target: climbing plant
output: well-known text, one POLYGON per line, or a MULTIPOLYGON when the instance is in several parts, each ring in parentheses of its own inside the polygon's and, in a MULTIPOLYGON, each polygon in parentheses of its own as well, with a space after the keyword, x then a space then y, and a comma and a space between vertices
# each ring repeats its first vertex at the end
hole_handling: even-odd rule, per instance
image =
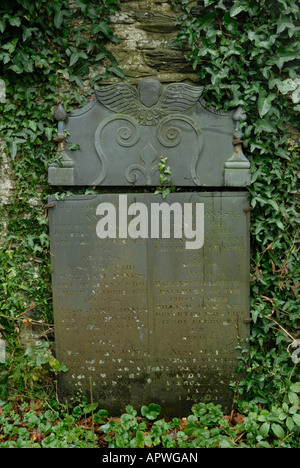
POLYGON ((240 125, 243 136, 244 149, 251 162, 252 181, 249 191, 253 210, 251 214, 251 307, 252 325, 248 351, 241 349, 241 368, 246 373, 236 390, 237 394, 243 393, 244 397, 260 403, 274 403, 283 393, 288 382, 297 378, 299 341, 299 303, 297 292, 299 285, 299 266, 298 259, 299 227, 297 185, 299 173, 299 112, 300 108, 299 67, 299 4, 295 1, 273 0, 209 0, 199 1, 197 5, 186 0, 177 0, 172 4, 179 13, 178 20, 179 31, 176 44, 184 49, 186 57, 205 86, 204 96, 207 104, 228 109, 242 106, 247 115, 247 120, 240 125))
POLYGON ((19 338, 26 327, 39 326, 46 337, 50 336, 52 320, 52 296, 50 282, 50 259, 47 216, 44 207, 52 190, 47 183, 47 164, 54 158, 57 145, 52 141, 56 134, 56 126, 53 113, 59 102, 63 101, 65 108, 69 111, 72 107, 85 104, 90 98, 94 85, 104 78, 115 76, 124 77, 123 72, 118 68, 116 60, 106 46, 110 42, 119 42, 118 38, 113 34, 110 24, 110 18, 119 8, 119 0, 53 0, 2 0, 0 7, 0 77, 6 84, 6 101, 0 104, 0 139, 5 142, 5 153, 10 163, 15 189, 9 204, 0 204, 0 221, 1 225, 0 246, 0 338, 6 341, 6 354, 5 365, 1 364, 0 375, 0 399, 5 397, 7 389, 31 389, 34 383, 43 382, 42 373, 37 370, 42 364, 51 370, 52 354, 48 353, 48 364, 30 356, 19 345, 19 338))
MULTIPOLYGON (((187 0, 169 0, 177 11, 179 32, 175 45, 182 47, 205 89, 204 94, 207 104, 227 109, 242 106, 248 118, 241 125, 245 151, 251 162, 252 183, 249 189, 253 210, 251 214, 252 257, 251 262, 251 336, 247 347, 241 347, 240 368, 246 376, 233 389, 245 403, 252 401, 261 405, 282 405, 283 412, 263 414, 263 437, 267 436, 269 424, 278 431, 279 421, 293 417, 300 403, 293 385, 297 378, 298 312, 297 289, 300 281, 297 254, 298 231, 297 190, 296 186, 299 169, 298 125, 299 100, 297 84, 299 49, 299 8, 295 0, 202 0, 196 4, 187 0)), ((57 134, 52 112, 62 100, 67 111, 90 100, 94 84, 109 76, 125 77, 106 44, 120 40, 112 33, 109 18, 120 6, 120 0, 2 0, 0 7, 0 76, 6 83, 6 103, 0 103, 0 139, 4 141, 14 180, 15 189, 9 205, 0 205, 0 332, 7 345, 6 360, 0 370, 0 400, 13 391, 43 390, 50 383, 45 377, 46 372, 61 370, 61 366, 53 359, 51 344, 38 352, 30 347, 24 352, 19 345, 20 330, 40 323, 47 338, 52 322, 49 243, 46 211, 47 195, 53 193, 46 180, 48 164, 55 155, 56 146, 52 139, 57 134)), ((294 430, 290 421, 287 429, 294 430)), ((161 165, 161 176, 166 173, 161 165)))

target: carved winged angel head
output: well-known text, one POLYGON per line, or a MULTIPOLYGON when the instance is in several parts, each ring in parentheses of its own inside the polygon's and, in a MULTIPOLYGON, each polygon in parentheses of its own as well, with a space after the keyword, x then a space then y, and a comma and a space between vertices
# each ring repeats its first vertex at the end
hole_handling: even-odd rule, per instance
POLYGON ((137 87, 124 83, 119 83, 112 85, 102 87, 95 90, 96 97, 102 105, 111 111, 117 113, 130 115, 136 119, 140 125, 148 125, 150 126, 157 125, 162 118, 173 113, 182 113, 193 106, 199 99, 203 91, 203 87, 193 86, 184 83, 168 84, 164 90, 162 85, 157 80, 149 79, 145 79, 140 82, 137 87))

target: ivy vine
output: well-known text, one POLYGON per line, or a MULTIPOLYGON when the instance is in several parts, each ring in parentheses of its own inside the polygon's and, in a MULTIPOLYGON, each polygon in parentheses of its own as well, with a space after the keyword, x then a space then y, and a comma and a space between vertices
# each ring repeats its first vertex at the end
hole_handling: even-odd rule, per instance
MULTIPOLYGON (((19 341, 23 329, 36 326, 52 342, 52 301, 48 225, 45 207, 48 195, 54 192, 47 182, 48 163, 55 157, 56 145, 53 141, 57 131, 53 113, 59 102, 63 101, 65 108, 69 111, 88 102, 95 84, 108 77, 125 77, 107 46, 109 42, 119 42, 118 38, 113 34, 110 24, 110 18, 119 8, 120 0, 53 0, 2 0, 0 7, 0 77, 6 85, 6 101, 0 103, 1 118, 0 123, 0 139, 6 143, 5 151, 9 159, 14 183, 14 191, 9 204, 0 204, 0 325, 0 339, 4 339, 6 344, 6 361, 0 372, 0 399, 5 397, 8 389, 20 391, 34 387, 29 380, 36 375, 19 341)), ((40 387, 43 392, 42 379, 40 387)))
POLYGON ((282 393, 287 381, 297 378, 297 362, 291 351, 299 345, 299 304, 298 300, 299 274, 298 252, 299 246, 299 202, 297 186, 299 173, 299 112, 300 108, 299 51, 299 6, 296 1, 273 0, 202 0, 196 5, 186 0, 177 0, 172 4, 180 13, 178 19, 179 31, 176 44, 185 50, 185 55, 205 86, 204 97, 208 105, 227 109, 242 106, 248 118, 241 126, 245 151, 251 162, 252 182, 249 189, 252 208, 251 221, 252 255, 251 264, 251 311, 253 323, 249 346, 249 351, 241 350, 241 370, 245 370, 245 377, 235 391, 259 403, 274 403, 282 393))
MULTIPOLYGON (((245 151, 251 162, 252 183, 249 188, 253 210, 251 217, 252 251, 251 270, 251 310, 253 323, 248 349, 241 349, 240 366, 246 376, 234 390, 246 399, 262 404, 274 404, 286 393, 287 383, 297 379, 296 363, 292 358, 293 345, 297 347, 299 311, 297 289, 299 285, 298 242, 298 208, 297 185, 299 170, 299 80, 297 76, 299 63, 299 10, 296 0, 200 0, 197 5, 187 0, 170 0, 178 14, 179 31, 176 44, 185 50, 186 57, 205 86, 204 97, 208 105, 228 109, 242 105, 248 119, 241 124, 245 151)), ((67 111, 84 104, 90 99, 94 84, 110 76, 125 77, 106 45, 109 41, 118 42, 110 26, 109 17, 120 8, 120 0, 2 0, 0 8, 0 77, 6 83, 6 102, 1 102, 0 139, 4 141, 14 177, 15 190, 9 205, 0 205, 1 232, 0 239, 0 333, 7 343, 7 361, 0 371, 0 400, 12 389, 30 389, 36 381, 43 382, 42 376, 33 371, 33 359, 26 362, 18 344, 20 327, 31 327, 42 320, 45 336, 52 323, 52 312, 48 229, 44 206, 52 189, 48 186, 46 178, 48 163, 53 159, 56 149, 52 139, 56 134, 53 110, 61 100, 67 111), (24 314, 30 309, 32 316, 24 314)))

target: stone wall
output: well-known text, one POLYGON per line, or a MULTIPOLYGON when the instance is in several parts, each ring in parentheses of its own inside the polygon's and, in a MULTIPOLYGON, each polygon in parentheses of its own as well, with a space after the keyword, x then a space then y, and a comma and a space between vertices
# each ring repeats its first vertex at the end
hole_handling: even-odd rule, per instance
POLYGON ((175 23, 178 15, 172 7, 170 0, 130 0, 121 2, 121 10, 111 18, 113 32, 120 38, 122 42, 109 44, 109 48, 117 59, 119 66, 126 74, 127 81, 135 83, 144 78, 155 78, 162 82, 190 81, 197 82, 198 78, 191 66, 184 58, 184 51, 172 44, 177 37, 178 29, 175 23))

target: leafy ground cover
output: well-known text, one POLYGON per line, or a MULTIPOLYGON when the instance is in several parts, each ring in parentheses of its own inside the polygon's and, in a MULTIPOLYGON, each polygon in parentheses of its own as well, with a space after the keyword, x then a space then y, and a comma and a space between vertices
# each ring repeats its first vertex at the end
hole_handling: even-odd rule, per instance
MULTIPOLYGON (((234 413, 224 415, 220 406, 209 403, 192 405, 191 414, 183 418, 159 418, 160 406, 154 403, 140 408, 140 414, 129 404, 121 417, 110 417, 105 409, 97 410, 97 404, 90 403, 82 397, 71 406, 58 406, 54 404, 45 409, 45 402, 41 400, 25 402, 17 398, 7 403, 0 402, 0 448, 151 448, 155 447, 174 448, 297 448, 297 442, 294 436, 294 427, 300 423, 295 404, 286 403, 280 408, 275 406, 269 411, 262 409, 260 405, 253 407, 245 414, 234 413)), ((289 391, 295 395, 300 392, 300 385, 293 385, 289 391)))

